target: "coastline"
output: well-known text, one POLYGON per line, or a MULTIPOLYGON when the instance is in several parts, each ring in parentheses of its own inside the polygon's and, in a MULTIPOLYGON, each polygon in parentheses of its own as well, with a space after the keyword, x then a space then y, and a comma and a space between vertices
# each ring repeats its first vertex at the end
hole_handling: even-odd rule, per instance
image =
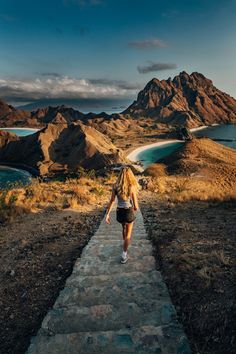
MULTIPOLYGON (((169 143, 182 142, 183 142, 182 140, 174 139, 170 140, 166 140, 158 142, 140 146, 140 147, 135 148, 130 152, 126 155, 126 158, 133 162, 137 162, 138 161, 137 157, 139 153, 150 149, 154 147, 158 147, 169 143)), ((190 132, 194 132, 196 131, 203 130, 212 126, 216 126, 220 124, 213 124, 215 125, 206 126, 202 126, 194 128, 189 129, 190 132)))
POLYGON ((136 148, 132 151, 125 157, 131 161, 136 162, 138 161, 137 157, 139 153, 150 149, 154 147, 157 147, 171 143, 179 142, 183 142, 182 140, 174 139, 176 140, 171 139, 173 140, 165 140, 160 142, 152 143, 147 145, 143 145, 137 148, 136 148))
POLYGON ((30 130, 35 131, 35 132, 40 130, 41 129, 43 128, 31 128, 17 127, 5 127, 1 128, 0 126, 0 130, 15 130, 13 129, 22 130, 30 130))

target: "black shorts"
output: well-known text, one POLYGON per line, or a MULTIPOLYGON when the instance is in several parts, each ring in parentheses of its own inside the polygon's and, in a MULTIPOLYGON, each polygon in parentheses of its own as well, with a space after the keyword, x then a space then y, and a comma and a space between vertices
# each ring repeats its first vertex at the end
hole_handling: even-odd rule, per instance
POLYGON ((116 213, 116 220, 120 223, 130 223, 134 221, 135 219, 134 211, 133 207, 129 207, 131 208, 117 208, 116 213))

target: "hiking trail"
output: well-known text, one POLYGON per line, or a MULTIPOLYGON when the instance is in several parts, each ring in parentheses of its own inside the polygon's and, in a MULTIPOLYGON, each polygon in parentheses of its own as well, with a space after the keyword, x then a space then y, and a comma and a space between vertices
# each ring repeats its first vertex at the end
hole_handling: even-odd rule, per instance
POLYGON ((26 354, 101 354, 126 353, 187 354, 191 353, 188 342, 182 327, 177 320, 175 309, 172 303, 166 286, 162 279, 161 273, 156 270, 155 258, 152 254, 152 246, 147 236, 141 211, 138 211, 134 225, 131 243, 128 250, 129 259, 125 265, 120 263, 123 242, 121 230, 121 225, 116 222, 115 208, 111 212, 111 224, 107 225, 104 218, 97 230, 83 250, 81 257, 76 260, 72 274, 68 277, 64 288, 60 293, 52 308, 47 313, 36 336, 31 338, 31 343, 26 354))

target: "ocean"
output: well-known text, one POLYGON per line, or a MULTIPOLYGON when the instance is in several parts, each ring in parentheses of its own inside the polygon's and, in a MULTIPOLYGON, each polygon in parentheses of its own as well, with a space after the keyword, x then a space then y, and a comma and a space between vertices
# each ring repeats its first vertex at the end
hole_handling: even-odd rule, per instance
MULTIPOLYGON (((30 173, 27 172, 23 170, 12 168, 5 166, 0 166, 0 189, 4 189, 9 187, 11 184, 15 184, 17 182, 26 185, 30 183, 31 177, 30 173)), ((34 133, 39 129, 34 129, 14 128, 0 128, 2 130, 8 131, 14 133, 19 136, 26 136, 34 133)))
MULTIPOLYGON (((208 127, 204 129, 193 132, 194 135, 198 137, 208 137, 215 140, 217 139, 216 143, 217 142, 226 146, 236 149, 236 124, 232 124, 228 125, 220 125, 208 127)), ((159 146, 151 148, 147 150, 141 152, 137 155, 137 159, 142 162, 144 168, 153 163, 169 155, 181 147, 182 142, 177 142, 173 143, 169 143, 159 146)))
POLYGON ((6 166, 0 166, 0 189, 5 189, 9 186, 16 183, 21 183, 19 184, 25 185, 29 184, 31 179, 31 174, 26 171, 18 169, 12 168, 10 168, 6 166))
MULTIPOLYGON (((216 126, 208 127, 204 129, 194 132, 194 135, 200 137, 204 136, 208 137, 212 139, 221 139, 217 142, 227 146, 236 149, 236 124, 232 124, 228 125, 220 125, 216 126)), ((182 142, 175 142, 173 143, 167 143, 164 145, 158 147, 154 147, 147 150, 143 151, 138 154, 137 158, 142 161, 144 168, 160 159, 169 155, 181 147, 182 142)), ((13 183, 18 181, 26 184, 30 182, 30 173, 21 170, 13 169, 1 165, 0 170, 0 188, 2 189, 7 187, 9 183, 13 183)), ((37 129, 4 128, 4 130, 10 131, 20 136, 25 136, 33 133, 37 131, 37 129)))
POLYGON ((21 128, 0 128, 0 130, 8 131, 9 132, 14 133, 19 136, 26 136, 34 133, 38 131, 38 129, 32 129, 34 128, 29 129, 21 128))

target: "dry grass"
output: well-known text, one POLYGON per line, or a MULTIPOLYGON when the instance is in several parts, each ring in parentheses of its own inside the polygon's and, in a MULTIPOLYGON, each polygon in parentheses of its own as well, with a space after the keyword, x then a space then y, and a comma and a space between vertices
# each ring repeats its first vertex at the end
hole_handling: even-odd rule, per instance
POLYGON ((82 207, 86 210, 86 208, 96 203, 99 203, 99 199, 103 202, 107 198, 109 190, 109 183, 103 179, 82 177, 77 179, 68 179, 62 182, 58 181, 48 182, 41 182, 38 180, 34 180, 31 185, 24 187, 17 187, 12 189, 0 191, 0 222, 15 220, 14 219, 18 216, 24 213, 37 212, 47 208, 58 209, 58 210, 67 208, 78 209, 82 207), (103 185, 108 184, 108 189, 103 185))
POLYGON ((216 200, 220 201, 234 199, 236 198, 236 183, 232 185, 225 184, 223 178, 220 182, 216 179, 212 180, 203 176, 162 176, 157 178, 152 178, 148 185, 148 189, 153 192, 158 194, 162 199, 171 201, 176 202, 183 202, 191 200, 199 200, 203 201, 212 200, 216 200))

